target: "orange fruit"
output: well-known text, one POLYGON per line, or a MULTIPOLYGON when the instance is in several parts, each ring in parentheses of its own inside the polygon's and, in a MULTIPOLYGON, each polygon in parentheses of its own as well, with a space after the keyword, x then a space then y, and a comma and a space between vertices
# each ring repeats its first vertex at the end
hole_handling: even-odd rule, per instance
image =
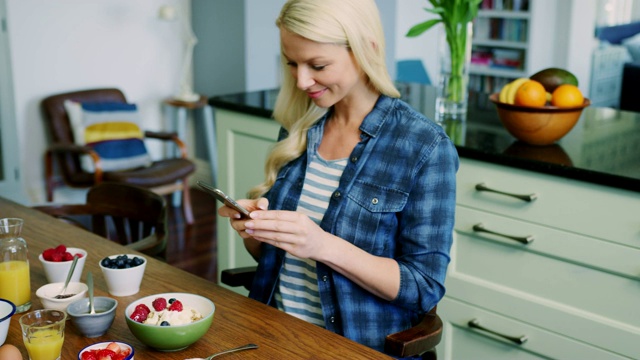
POLYGON ((522 106, 535 107, 541 107, 545 105, 547 100, 546 95, 546 91, 544 87, 540 82, 533 80, 528 80, 521 85, 517 90, 515 95, 514 104, 522 106))
POLYGON ((552 95, 551 104, 554 106, 566 108, 569 107, 575 107, 580 106, 584 103, 584 98, 579 88, 574 85, 568 84, 563 84, 558 87, 553 91, 552 95))

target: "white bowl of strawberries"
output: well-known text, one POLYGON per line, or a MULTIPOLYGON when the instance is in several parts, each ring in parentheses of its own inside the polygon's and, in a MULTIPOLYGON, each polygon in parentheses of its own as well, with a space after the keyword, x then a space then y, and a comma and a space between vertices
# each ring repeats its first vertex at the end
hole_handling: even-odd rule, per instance
POLYGON ((43 266, 48 283, 66 282, 65 281, 72 263, 73 258, 76 254, 79 258, 70 281, 79 283, 87 255, 86 250, 72 247, 67 248, 65 245, 59 245, 55 247, 47 249, 39 255, 39 259, 43 266))
POLYGON ((82 349, 78 354, 78 360, 100 360, 104 359, 109 360, 134 360, 134 350, 132 346, 126 343, 117 341, 104 341, 106 342, 101 342, 90 345, 82 349))

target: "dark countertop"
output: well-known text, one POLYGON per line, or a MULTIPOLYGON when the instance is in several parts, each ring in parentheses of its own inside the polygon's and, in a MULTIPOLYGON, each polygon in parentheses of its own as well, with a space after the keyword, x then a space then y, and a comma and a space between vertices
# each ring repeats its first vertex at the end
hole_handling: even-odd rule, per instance
MULTIPOLYGON (((520 142, 509 134, 499 121, 495 107, 488 99, 486 94, 472 94, 470 96, 467 122, 458 126, 457 133, 452 136, 461 157, 483 161, 617 188, 640 192, 640 113, 626 112, 608 108, 589 107, 584 110, 580 119, 574 128, 556 144, 545 146, 533 146, 520 142)), ((261 117, 270 118, 278 89, 217 96, 209 98, 209 104, 216 108, 231 110, 261 117)), ((433 119, 435 92, 433 87, 414 84, 398 84, 403 100, 433 119)))

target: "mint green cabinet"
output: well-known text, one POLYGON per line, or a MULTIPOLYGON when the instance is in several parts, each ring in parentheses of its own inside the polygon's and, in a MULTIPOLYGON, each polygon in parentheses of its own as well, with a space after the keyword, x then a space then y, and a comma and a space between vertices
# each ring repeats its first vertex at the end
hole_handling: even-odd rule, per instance
MULTIPOLYGON (((215 109, 215 116, 218 153, 218 172, 216 182, 217 186, 233 198, 245 198, 248 190, 264 179, 264 166, 266 158, 271 146, 276 142, 279 126, 274 120, 221 109, 215 109)), ((218 277, 221 271, 225 269, 252 265, 256 264, 244 247, 242 240, 231 227, 227 218, 217 217, 218 277)), ((232 289, 239 292, 246 292, 242 289, 232 289)))
POLYGON ((640 241, 640 194, 463 158, 458 174, 455 237, 446 283, 447 293, 439 305, 438 312, 445 323, 444 339, 439 347, 439 358, 460 360, 469 359, 625 359, 636 358, 640 352, 640 313, 636 310, 640 295, 640 241), (531 195, 532 201, 525 201, 505 193, 526 197, 531 195), (477 184, 500 192, 478 190, 477 184), (512 338, 526 337, 522 343, 513 342, 512 338), (477 321, 482 328, 472 326, 471 321, 477 321))

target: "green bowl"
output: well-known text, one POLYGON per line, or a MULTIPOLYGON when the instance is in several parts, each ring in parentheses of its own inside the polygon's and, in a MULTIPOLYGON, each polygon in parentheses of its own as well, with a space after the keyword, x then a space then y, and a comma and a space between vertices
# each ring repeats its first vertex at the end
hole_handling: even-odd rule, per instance
POLYGON ((145 297, 137 300, 129 304, 125 310, 125 317, 128 328, 137 339, 146 345, 160 351, 178 351, 186 348, 200 339, 209 329, 212 323, 215 310, 215 306, 212 301, 204 297, 198 295, 186 293, 162 293, 145 297), (201 314, 203 318, 194 322, 182 325, 164 326, 145 324, 139 323, 129 318, 138 304, 145 304, 154 312, 152 303, 157 297, 162 297, 168 300, 174 298, 180 301, 184 306, 193 308, 201 314))

